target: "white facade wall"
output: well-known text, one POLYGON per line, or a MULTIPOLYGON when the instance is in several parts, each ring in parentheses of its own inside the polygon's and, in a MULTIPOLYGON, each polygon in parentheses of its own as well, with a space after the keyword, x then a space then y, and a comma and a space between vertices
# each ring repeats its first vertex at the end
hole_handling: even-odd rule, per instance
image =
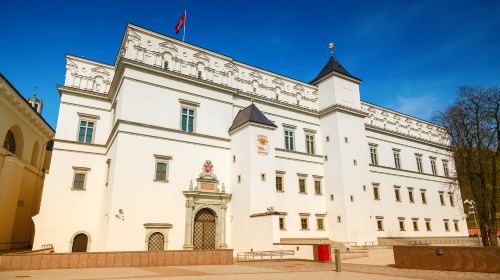
POLYGON ((440 206, 438 190, 446 191, 449 179, 443 177, 441 159, 448 159, 451 173, 452 162, 442 142, 442 130, 426 122, 360 101, 359 81, 336 75, 326 77, 316 85, 306 84, 235 61, 228 57, 184 43, 130 24, 121 46, 121 54, 114 67, 74 57, 68 57, 65 87, 60 87, 61 103, 51 171, 47 178, 40 214, 36 218, 35 250, 44 244, 53 244, 58 252, 70 251, 71 238, 78 232, 87 232, 91 240, 89 251, 147 250, 147 223, 169 224, 167 249, 181 249, 185 246, 187 224, 193 223, 186 218, 187 201, 183 193, 196 183, 204 162, 211 159, 221 189, 224 184, 225 192, 232 195, 225 213, 226 244, 236 252, 273 249, 286 239, 318 240, 327 238, 334 241, 363 243, 376 241, 380 237, 467 236, 467 230, 458 193, 455 207, 450 206, 446 195, 446 206, 440 206), (255 124, 246 125, 229 133, 229 128, 240 109, 249 106, 253 102, 277 127, 273 128, 255 124), (90 115, 96 118, 95 138, 92 144, 77 143, 78 122, 81 117, 90 115), (193 134, 180 131, 182 103, 195 109, 195 128, 193 134), (89 168, 85 191, 71 190, 73 166, 89 168), (155 155, 168 157, 168 182, 155 182, 155 155), (416 173, 415 153, 422 154, 425 173, 430 173, 429 156, 436 156, 438 176, 416 173), (74 79, 89 80, 101 72, 103 87, 98 90, 76 83, 74 79), (284 150, 284 127, 295 131, 294 151, 284 150), (257 135, 268 136, 267 155, 257 154, 257 135), (306 154, 305 133, 315 134, 315 155, 306 154), (378 145, 379 166, 370 166, 369 143, 378 145), (393 169, 392 148, 400 149, 403 170, 393 169), (276 171, 282 171, 284 192, 276 192, 276 171), (309 230, 301 230, 300 215, 309 214, 309 230), (373 200, 372 183, 379 184, 381 200, 373 200), (316 215, 325 216, 325 230, 317 230, 316 215), (299 193, 299 176, 305 176, 307 193, 299 193), (414 187, 415 203, 407 202, 407 187, 414 187), (314 194, 314 179, 321 180, 322 195, 314 194), (394 185, 401 186, 401 203, 394 200, 394 185), (384 217, 384 231, 377 231, 376 217, 384 217), (399 231, 398 217, 406 217, 406 231, 399 231), (419 218, 420 231, 412 231, 411 218, 419 218), (433 231, 425 231, 424 218, 431 218, 433 231), (426 189, 427 205, 420 202, 420 188, 426 189), (285 217, 285 230, 279 230, 279 216, 285 217), (443 230, 443 219, 450 219, 450 231, 443 230), (460 220, 459 232, 453 229, 453 219, 460 220), (161 69, 167 61, 169 70, 161 69))

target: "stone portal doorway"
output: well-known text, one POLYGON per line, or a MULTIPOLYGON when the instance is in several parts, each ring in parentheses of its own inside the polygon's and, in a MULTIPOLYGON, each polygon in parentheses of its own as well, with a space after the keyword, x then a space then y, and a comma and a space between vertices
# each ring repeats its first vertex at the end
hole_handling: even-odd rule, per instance
POLYGON ((195 250, 214 250, 216 241, 216 217, 215 213, 211 210, 207 208, 202 208, 204 209, 199 210, 195 216, 194 222, 193 245, 195 250))

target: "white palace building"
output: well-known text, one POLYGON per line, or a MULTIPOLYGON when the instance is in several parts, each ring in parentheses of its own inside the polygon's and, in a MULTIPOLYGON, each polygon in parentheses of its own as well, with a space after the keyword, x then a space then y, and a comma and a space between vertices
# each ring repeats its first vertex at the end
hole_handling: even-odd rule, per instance
POLYGON ((39 214, 34 217, 35 229, 34 250, 52 243, 56 252, 79 251, 125 251, 234 248, 235 252, 296 248, 297 244, 340 242, 355 242, 359 245, 374 244, 390 239, 433 238, 457 238, 469 236, 459 193, 450 191, 454 171, 445 129, 432 123, 369 103, 361 101, 359 87, 361 80, 352 75, 332 56, 314 80, 306 83, 243 63, 221 54, 130 24, 126 28, 115 64, 110 65, 71 55, 67 55, 65 82, 58 89, 61 99, 50 172, 46 177, 39 214))

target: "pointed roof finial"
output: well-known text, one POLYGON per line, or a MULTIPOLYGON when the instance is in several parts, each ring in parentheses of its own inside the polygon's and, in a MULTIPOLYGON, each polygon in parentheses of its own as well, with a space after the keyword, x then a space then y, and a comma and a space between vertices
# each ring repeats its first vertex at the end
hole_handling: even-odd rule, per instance
POLYGON ((34 91, 33 96, 36 100, 37 91, 37 87, 34 87, 34 91))
POLYGON ((333 55, 334 42, 333 41, 328 44, 328 48, 330 49, 330 53, 332 57, 333 55))

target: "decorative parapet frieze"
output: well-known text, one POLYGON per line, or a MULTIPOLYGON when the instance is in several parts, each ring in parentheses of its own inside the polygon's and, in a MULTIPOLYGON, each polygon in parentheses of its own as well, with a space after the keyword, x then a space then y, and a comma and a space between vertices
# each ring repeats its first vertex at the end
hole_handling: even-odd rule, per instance
POLYGON ((365 119, 365 124, 376 128, 393 132, 406 136, 436 143, 443 145, 448 145, 448 134, 444 128, 435 124, 391 110, 372 104, 366 102, 362 102, 361 107, 362 111, 366 112, 368 115, 365 119))
POLYGON ((116 69, 112 66, 82 58, 68 55, 66 58, 66 65, 65 86, 71 87, 103 94, 107 94, 116 69))
POLYGON ((318 99, 317 87, 309 84, 266 71, 235 61, 231 58, 191 45, 187 44, 161 34, 150 31, 133 25, 129 25, 122 44, 120 53, 122 57, 177 72, 194 77, 234 88, 240 91, 258 96, 263 96, 270 99, 275 99, 317 111, 318 99))

